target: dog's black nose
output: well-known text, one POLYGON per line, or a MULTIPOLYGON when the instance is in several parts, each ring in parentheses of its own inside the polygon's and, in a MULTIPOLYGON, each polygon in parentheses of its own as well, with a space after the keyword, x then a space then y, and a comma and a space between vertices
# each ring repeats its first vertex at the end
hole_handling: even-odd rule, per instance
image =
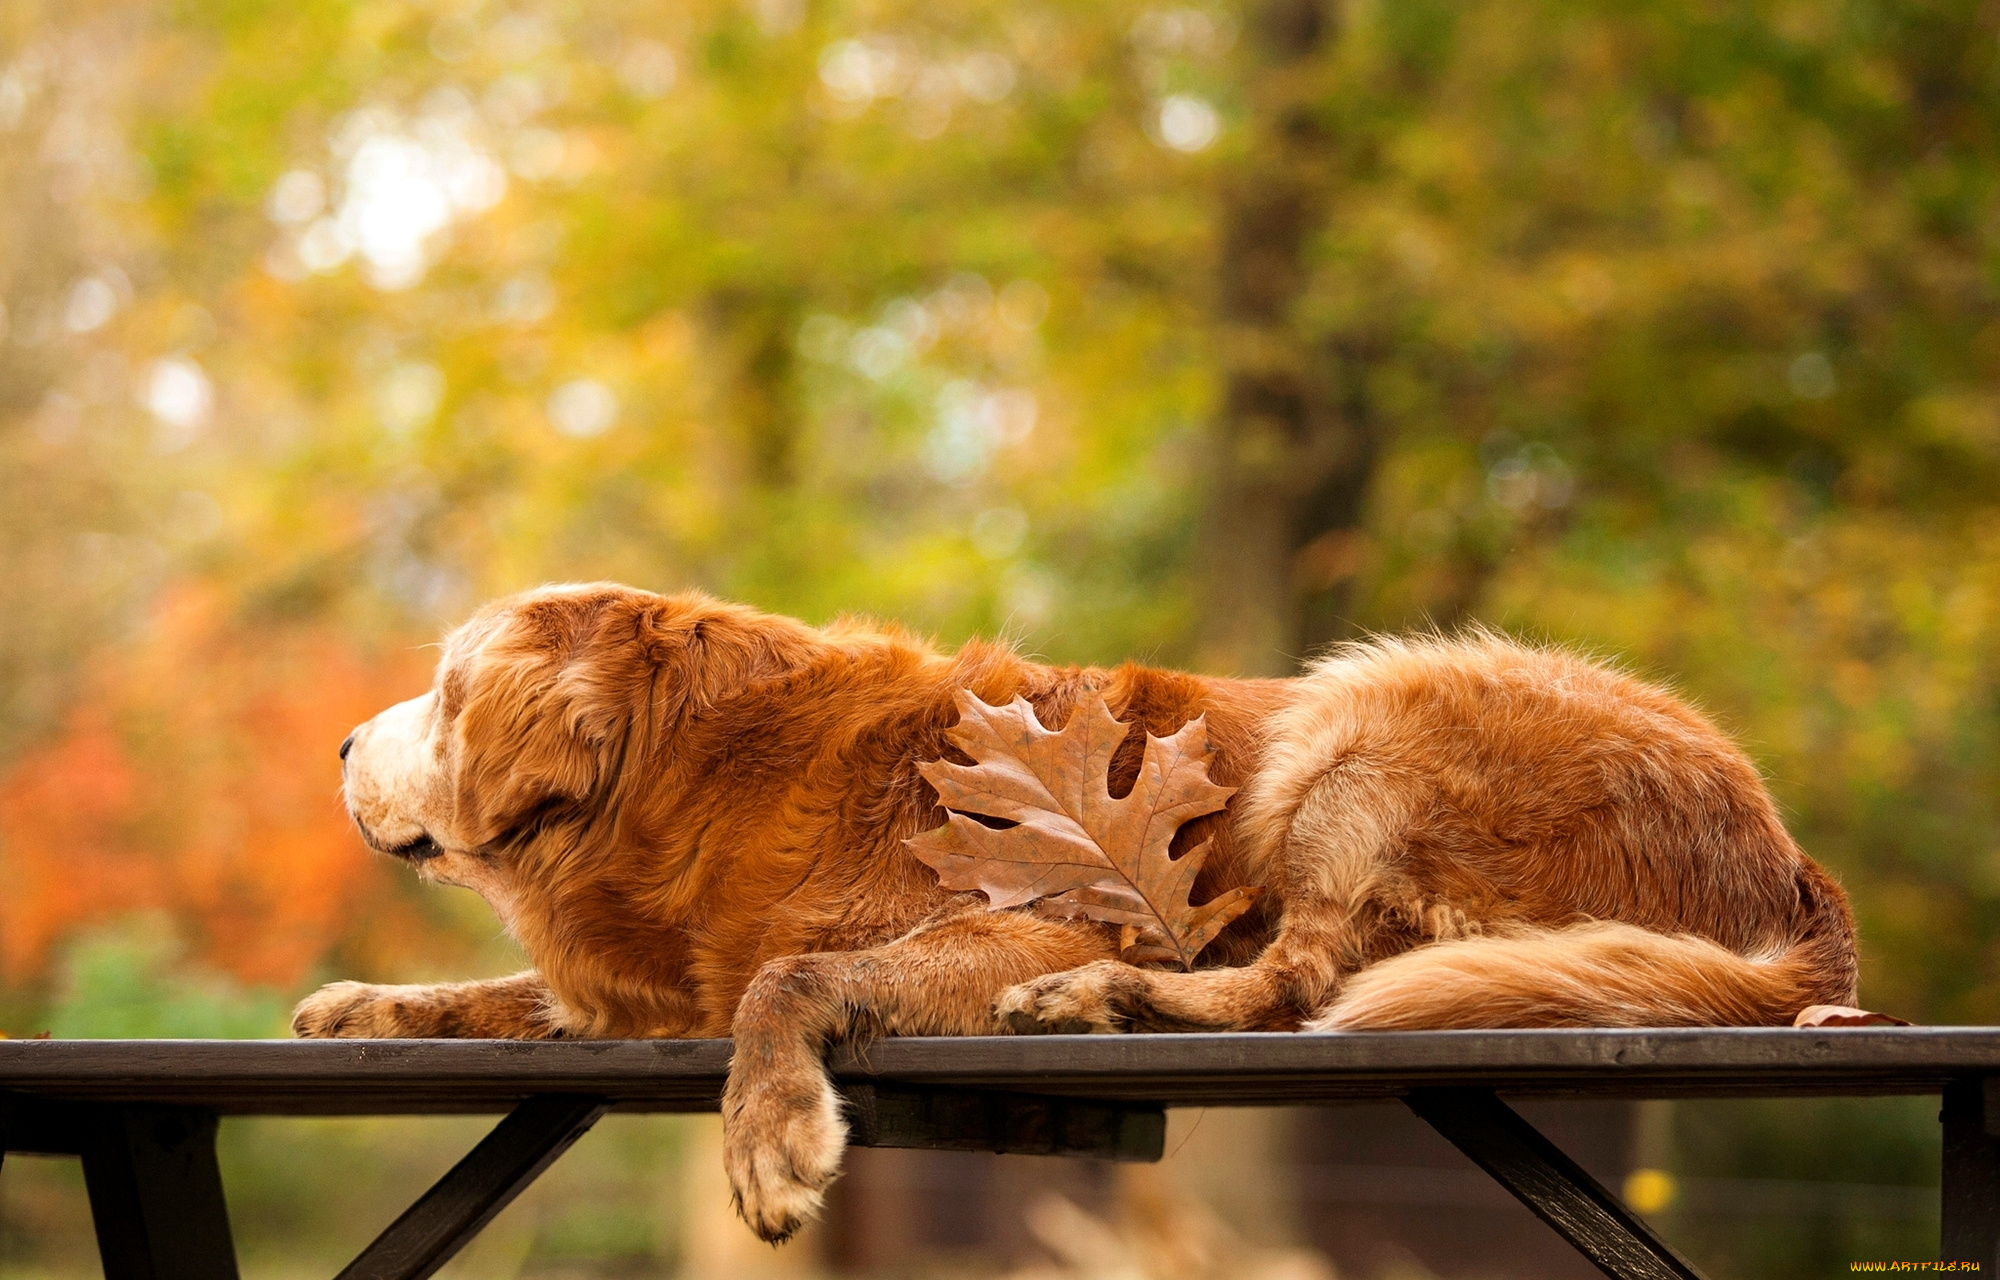
POLYGON ((354 736, 351 732, 341 743, 339 749, 339 757, 343 761, 347 758, 354 742, 354 736))

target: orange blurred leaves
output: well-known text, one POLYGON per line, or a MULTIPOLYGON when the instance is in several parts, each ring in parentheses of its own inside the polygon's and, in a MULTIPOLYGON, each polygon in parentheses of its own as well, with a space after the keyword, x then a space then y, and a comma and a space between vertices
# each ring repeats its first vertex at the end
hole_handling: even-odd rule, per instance
POLYGON ((338 797, 337 744, 352 726, 424 684, 424 655, 408 650, 364 651, 325 625, 249 622, 212 588, 187 587, 168 593, 137 637, 93 662, 76 708, 57 738, 15 759, 0 777, 0 854, 8 889, 0 898, 0 981, 18 982, 40 973, 53 947, 77 927, 136 910, 163 909, 178 919, 201 960, 251 982, 290 986, 345 937, 410 923, 393 896, 392 868, 371 860, 351 833, 338 797))

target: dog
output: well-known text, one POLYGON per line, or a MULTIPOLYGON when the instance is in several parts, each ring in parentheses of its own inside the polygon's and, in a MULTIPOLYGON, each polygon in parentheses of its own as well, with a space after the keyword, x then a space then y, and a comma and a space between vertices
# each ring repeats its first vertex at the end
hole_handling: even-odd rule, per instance
POLYGON ((1854 1003, 1857 945, 1844 891, 1791 840, 1753 765, 1717 728, 1671 693, 1570 653, 1486 634, 1355 643, 1291 679, 1223 679, 1129 665, 1108 669, 1039 665, 1002 644, 973 641, 948 654, 898 629, 845 621, 820 628, 709 598, 599 584, 546 587, 488 605, 446 639, 432 689, 363 723, 341 746, 347 808, 368 846, 484 896, 536 967, 498 980, 415 986, 333 983, 298 1006, 293 1029, 304 1037, 735 1037, 725 1096, 725 1162, 739 1212, 762 1239, 782 1241, 818 1211, 846 1137, 823 1057, 830 1042, 883 1035, 1788 1024, 1805 1005, 1854 1003), (1264 893, 1185 973, 1121 964, 1116 927, 1021 909, 992 911, 981 895, 949 892, 904 843, 944 819, 919 765, 948 757, 959 690, 996 705, 1023 696, 1051 729, 1091 690, 1130 728, 1109 769, 1113 795, 1131 788, 1145 743, 1205 715, 1214 782, 1241 789, 1224 811, 1188 822, 1176 848, 1211 842, 1193 901, 1246 884, 1264 893))

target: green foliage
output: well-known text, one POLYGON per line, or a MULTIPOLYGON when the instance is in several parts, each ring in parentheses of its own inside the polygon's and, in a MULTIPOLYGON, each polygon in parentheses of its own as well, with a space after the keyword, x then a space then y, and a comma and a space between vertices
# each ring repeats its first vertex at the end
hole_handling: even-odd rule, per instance
POLYGON ((1662 1226, 1674 1244, 1708 1275, 1806 1277, 1844 1272, 1853 1260, 1926 1258, 1936 1251, 1938 1223, 1937 1174, 1941 1150, 1935 1097, 1887 1099, 1707 1100, 1675 1104, 1673 1111, 1674 1172, 1682 1183, 1681 1203, 1666 1212, 1662 1226))
POLYGON ((262 988, 245 988, 228 977, 179 964, 182 949, 167 920, 144 915, 88 933, 70 943, 62 959, 47 1030, 59 1038, 270 1038, 288 1035, 290 1003, 281 993, 262 988))

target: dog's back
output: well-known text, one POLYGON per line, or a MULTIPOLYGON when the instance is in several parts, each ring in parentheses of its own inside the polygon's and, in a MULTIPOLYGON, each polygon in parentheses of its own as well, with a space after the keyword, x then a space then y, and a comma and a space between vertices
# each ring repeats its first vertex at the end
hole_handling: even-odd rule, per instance
POLYGON ((1856 973, 1853 932, 1843 893, 1793 844, 1752 764, 1712 724, 1667 692, 1560 650, 1531 648, 1488 634, 1463 639, 1373 643, 1341 651, 1298 680, 1291 705, 1272 720, 1263 766, 1245 794, 1238 826, 1251 857, 1269 860, 1297 908, 1345 914, 1340 995, 1314 1025, 1331 1028, 1766 1023, 1786 1021, 1805 1004, 1851 1001, 1856 973))

